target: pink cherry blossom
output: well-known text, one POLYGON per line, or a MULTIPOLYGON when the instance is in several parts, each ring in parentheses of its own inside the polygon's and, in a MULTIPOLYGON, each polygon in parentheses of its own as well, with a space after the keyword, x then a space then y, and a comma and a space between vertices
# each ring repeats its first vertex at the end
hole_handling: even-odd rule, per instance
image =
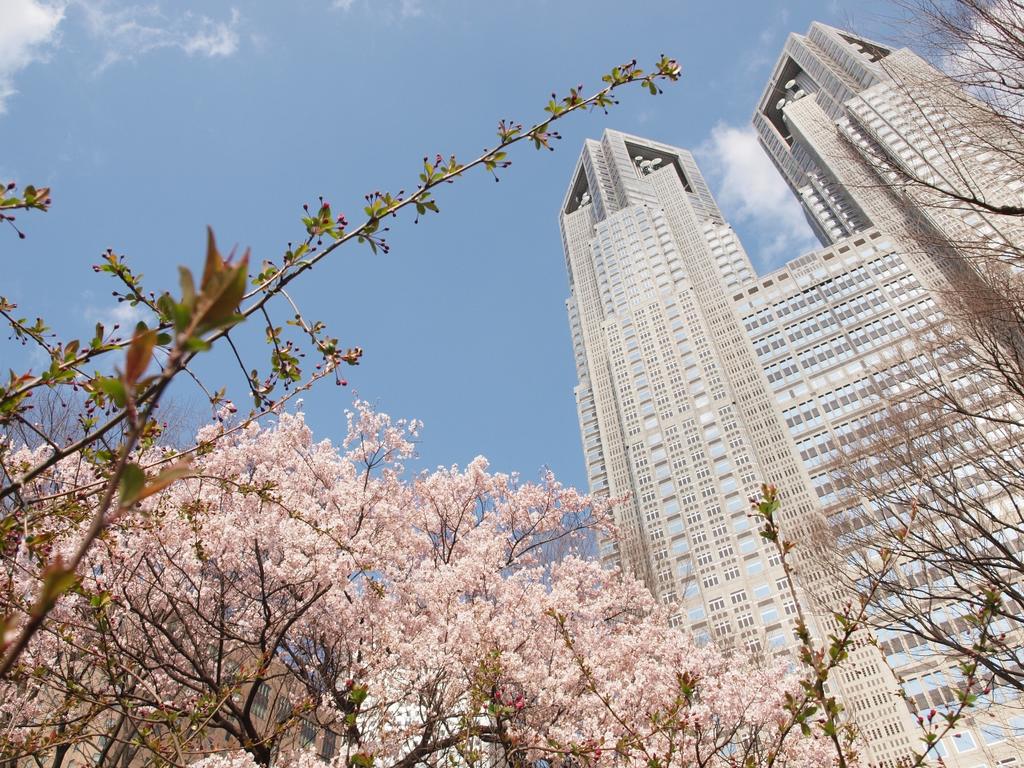
MULTIPOLYGON (((81 571, 81 590, 60 600, 23 658, 18 679, 0 685, 0 758, 47 751, 66 741, 83 760, 127 753, 214 768, 244 768, 272 763, 298 768, 320 765, 310 748, 326 752, 325 733, 335 746, 329 758, 340 765, 401 768, 450 760, 501 759, 518 766, 543 758, 553 765, 591 764, 713 766, 768 763, 796 768, 833 764, 827 742, 789 730, 784 697, 799 690, 782 661, 756 663, 738 654, 697 646, 685 632, 672 628, 643 585, 582 556, 594 532, 613 533, 609 503, 563 487, 548 473, 536 483, 490 471, 484 459, 407 479, 401 463, 412 455, 419 423, 393 420, 356 401, 341 447, 315 440, 300 414, 281 414, 275 425, 226 433, 222 424, 205 427, 200 437, 216 446, 194 460, 194 477, 177 482, 114 522, 81 571)), ((26 610, 40 583, 39 565, 17 546, 6 558, 6 602, 26 610)), ((53 552, 72 549, 89 515, 61 515, 50 521, 53 552)), ((41 495, 82 480, 83 468, 64 463, 26 492, 41 495)), ((155 451, 139 458, 143 464, 160 458, 155 451)))

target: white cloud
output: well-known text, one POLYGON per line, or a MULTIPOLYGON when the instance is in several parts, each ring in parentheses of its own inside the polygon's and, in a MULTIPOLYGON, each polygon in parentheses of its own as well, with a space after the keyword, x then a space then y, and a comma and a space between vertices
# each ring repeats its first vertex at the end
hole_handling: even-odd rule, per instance
POLYGON ((769 267, 797 256, 818 245, 796 199, 759 144, 754 129, 718 123, 712 130, 711 135, 697 150, 701 166, 713 188, 717 186, 716 197, 727 219, 738 224, 750 224, 757 233, 756 240, 747 243, 759 268, 769 267))
MULTIPOLYGON (((386 19, 390 20, 396 17, 403 18, 409 18, 421 16, 424 12, 422 0, 394 0, 385 3, 377 2, 373 4, 374 13, 382 13, 386 19)), ((347 12, 351 10, 357 5, 356 0, 331 0, 331 8, 347 12)))
POLYGON ((127 302, 115 302, 107 292, 106 297, 98 300, 92 289, 86 289, 81 293, 80 316, 87 322, 88 334, 92 334, 91 325, 99 323, 104 326, 106 334, 113 334, 122 339, 130 336, 136 324, 140 321, 147 320, 152 325, 152 315, 147 308, 140 306, 132 306, 127 302))
POLYGON ((143 5, 139 4, 121 5, 105 0, 76 0, 76 5, 82 9, 88 30, 92 36, 104 43, 105 51, 98 69, 101 71, 120 61, 131 60, 150 52, 162 49, 176 48, 191 56, 222 57, 233 55, 239 48, 239 28, 241 16, 237 9, 232 9, 229 20, 220 21, 189 11, 173 16, 167 16, 158 4, 143 5))
POLYGON ((411 17, 421 15, 423 12, 421 0, 401 0, 400 7, 400 12, 403 17, 411 17))
POLYGON ((237 9, 232 9, 230 22, 214 22, 203 17, 201 28, 185 40, 183 48, 190 55, 198 54, 209 56, 230 56, 238 50, 239 40, 237 31, 240 15, 237 9))
MULTIPOLYGON (((16 74, 34 61, 45 61, 58 41, 59 29, 70 11, 79 11, 89 34, 103 45, 103 55, 97 68, 100 72, 118 61, 131 60, 152 51, 174 47, 190 56, 225 57, 233 55, 239 49, 241 13, 233 8, 228 19, 219 20, 189 11, 168 15, 156 4, 127 4, 111 0, 0 0, 0 115, 5 112, 6 100, 15 93, 14 80, 16 74)), ((418 0, 403 0, 403 8, 406 3, 417 4, 418 0)))
POLYGON ((14 78, 16 73, 34 61, 44 59, 50 47, 55 41, 58 27, 64 16, 64 3, 47 3, 36 0, 0 0, 0 88, 0 115, 5 111, 6 99, 15 93, 14 78))

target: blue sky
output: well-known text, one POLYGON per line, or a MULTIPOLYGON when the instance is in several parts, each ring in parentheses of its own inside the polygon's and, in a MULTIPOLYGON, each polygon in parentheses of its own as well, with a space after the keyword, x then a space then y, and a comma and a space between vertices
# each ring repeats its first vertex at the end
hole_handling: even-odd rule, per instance
MULTIPOLYGON (((393 415, 423 419, 420 466, 463 464, 483 453, 495 468, 534 477, 546 465, 568 484, 585 483, 572 391, 575 379, 563 302, 567 291, 556 214, 583 139, 611 127, 694 149, 720 202, 759 268, 770 268, 814 246, 800 214, 746 126, 788 31, 804 32, 813 18, 884 39, 892 9, 883 2, 616 2, 553 0, 293 0, 289 2, 129 2, 125 0, 0 0, 0 179, 52 186, 55 206, 46 216, 19 216, 28 240, 0 230, 0 293, 19 302, 27 314, 42 314, 64 335, 85 335, 96 320, 127 319, 109 300, 110 285, 89 268, 107 246, 127 256, 154 289, 176 286, 176 265, 201 263, 205 225, 214 226, 221 244, 252 247, 255 260, 279 255, 288 241, 302 237, 301 204, 322 195, 355 220, 365 192, 413 187, 424 155, 470 157, 494 142, 494 125, 502 116, 532 122, 551 93, 581 82, 591 91, 610 67, 635 56, 643 65, 665 52, 682 62, 683 79, 657 98, 631 91, 608 116, 597 113, 565 121, 556 153, 519 150, 498 185, 483 173, 440 191, 440 216, 394 222, 386 257, 356 246, 339 251, 295 291, 306 313, 328 323, 345 345, 365 348, 364 364, 348 371, 349 387, 393 415)), ((319 436, 339 437, 352 393, 327 384, 305 397, 304 410, 319 436)), ((242 374, 219 352, 203 364, 204 376, 245 402, 242 374)), ((198 395, 179 388, 175 401, 207 414, 198 395)), ((12 342, 2 342, 3 367, 23 362, 12 342)))

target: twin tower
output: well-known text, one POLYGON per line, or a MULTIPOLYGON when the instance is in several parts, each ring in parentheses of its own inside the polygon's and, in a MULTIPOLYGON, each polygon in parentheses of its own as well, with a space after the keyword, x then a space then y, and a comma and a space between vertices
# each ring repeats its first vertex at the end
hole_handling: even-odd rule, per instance
MULTIPOLYGON (((820 637, 834 630, 827 607, 846 599, 827 565, 827 550, 872 522, 872 514, 835 479, 849 442, 882 417, 896 351, 942 315, 937 299, 958 269, 956 253, 935 243, 958 242, 976 220, 949 210, 937 214, 911 195, 896 195, 879 182, 878 156, 896 156, 927 171, 942 172, 947 157, 933 148, 939 139, 923 105, 906 108, 909 80, 935 82, 942 75, 909 50, 895 50, 816 22, 805 35, 790 36, 752 120, 763 147, 792 189, 823 247, 759 276, 687 150, 611 130, 585 144, 561 208, 560 224, 569 282, 568 312, 578 379, 575 391, 590 491, 628 499, 615 513, 621 537, 601 543, 601 559, 638 574, 666 607, 673 622, 701 639, 765 654, 793 647, 796 607, 778 556, 748 518, 749 500, 765 481, 779 485, 786 537, 797 542, 797 591, 816 618, 820 637)), ((908 639, 882 629, 876 646, 861 645, 833 684, 867 740, 867 760, 874 766, 894 766, 921 742, 895 675, 919 710, 947 703, 936 661, 905 653, 908 639)), ((946 763, 972 765, 997 757, 969 727, 956 739, 943 739, 946 763), (978 748, 957 762, 965 742, 978 748)), ((990 194, 1020 197, 1002 181, 990 194)))

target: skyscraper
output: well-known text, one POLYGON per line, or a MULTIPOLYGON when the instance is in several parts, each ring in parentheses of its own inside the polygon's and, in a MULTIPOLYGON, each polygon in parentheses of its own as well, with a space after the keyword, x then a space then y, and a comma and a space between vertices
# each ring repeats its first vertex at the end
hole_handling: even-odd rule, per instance
MULTIPOLYGON (((908 298, 899 309, 907 329, 900 331, 890 310, 869 326, 850 313, 879 299, 873 288, 829 309, 856 350, 875 333, 889 337, 877 354, 865 359, 866 373, 842 401, 851 398, 837 413, 835 402, 807 396, 800 408, 820 413, 820 421, 793 435, 836 534, 853 537, 899 511, 855 496, 836 484, 828 466, 867 432, 889 421, 886 402, 896 400, 912 375, 906 364, 934 368, 943 358, 920 354, 921 349, 942 350, 942 332, 932 343, 924 329, 951 308, 959 315, 964 297, 981 307, 996 307, 996 328, 1009 328, 998 314, 1007 303, 1000 295, 1020 279, 1004 263, 1018 261, 1024 239, 1023 218, 999 212, 1023 205, 1019 129, 908 49, 897 49, 815 22, 805 35, 790 34, 752 119, 760 142, 800 201, 806 216, 822 242, 842 248, 874 231, 883 234, 907 269, 878 288, 908 298)), ((955 702, 958 673, 943 644, 882 627, 876 638, 914 708, 923 713, 955 702)), ((965 492, 987 498, 985 517, 969 523, 992 527, 996 537, 1016 542, 1016 532, 1000 529, 1000 508, 1014 508, 1016 490, 1003 483, 987 489, 977 466, 990 462, 986 452, 1014 456, 1020 437, 1012 417, 1004 430, 989 430, 974 449, 945 454, 947 461, 924 462, 938 474, 948 474, 965 492)), ((956 738, 942 740, 947 762, 975 766, 983 757, 1001 765, 1021 759, 1007 749, 1008 734, 1024 735, 1024 720, 1015 709, 998 706, 1006 691, 992 690, 994 706, 968 722, 956 738)), ((965 631, 955 618, 970 608, 934 574, 937 583, 921 588, 930 568, 925 555, 922 562, 903 564, 916 581, 916 595, 944 595, 940 601, 907 602, 901 609, 936 615, 949 634, 965 631)), ((975 430, 967 413, 954 419, 918 420, 912 441, 932 451, 945 440, 969 443, 975 430)), ((949 359, 963 400, 999 402, 999 382, 949 359)), ((882 482, 907 486, 897 494, 910 499, 918 487, 924 499, 947 482, 943 479, 920 486, 911 469, 879 466, 873 472, 888 475, 882 482)), ((1019 328, 999 339, 1014 348, 1020 344, 1019 328)), ((1016 544, 1000 545, 1015 563, 1016 544)), ((985 547, 975 539, 969 549, 981 557, 985 547)), ((989 323, 981 314, 966 321, 989 323)), ((955 521, 945 518, 938 529, 955 521)))
POLYGON ((1021 217, 998 214, 999 205, 1022 205, 1019 153, 1022 138, 985 105, 910 50, 895 49, 815 21, 806 35, 790 34, 754 114, 753 124, 763 147, 798 198, 808 220, 824 245, 874 226, 899 239, 928 280, 942 280, 936 269, 961 280, 964 258, 976 256, 965 243, 1024 243, 1021 217), (951 204, 957 194, 986 201, 987 207, 951 204))
MULTIPOLYGON (((813 158, 793 142, 775 160, 799 194, 826 247, 794 259, 781 268, 759 278, 687 150, 608 130, 599 142, 587 140, 564 199, 560 221, 570 287, 568 309, 578 376, 576 397, 591 491, 629 498, 617 508, 620 540, 601 542, 601 558, 637 573, 669 610, 671 623, 689 628, 698 638, 757 652, 791 647, 795 610, 777 554, 761 540, 747 518, 747 499, 764 479, 783 490, 785 535, 795 541, 801 601, 814 613, 820 636, 837 630, 829 611, 847 598, 822 565, 822 548, 864 515, 830 471, 847 448, 883 411, 886 388, 901 362, 892 355, 942 315, 935 296, 955 255, 921 245, 918 213, 877 186, 849 192, 850 168, 813 158)), ((866 737, 870 764, 890 767, 921 743, 894 676, 877 648, 859 643, 846 666, 829 681, 866 737)), ((978 729, 966 728, 940 744, 948 764, 974 765, 980 755, 996 758, 1007 748, 978 729)), ((933 667, 918 667, 906 693, 921 708, 948 699, 952 683, 933 667)), ((879 645, 891 660, 910 659, 899 639, 882 634, 879 645)), ((863 62, 885 50, 864 41, 841 39, 863 62)), ((813 102, 800 97, 779 107, 786 112, 813 102)), ((859 156, 857 148, 840 140, 849 161, 859 156)), ((874 170, 862 158, 859 173, 874 170)), ((814 130, 828 134, 823 118, 814 130)))
MULTIPOLYGON (((856 443, 886 418, 886 404, 931 325, 943 321, 943 300, 951 285, 983 291, 993 274, 966 243, 978 244, 985 257, 1024 243, 1023 218, 1003 216, 983 206, 948 205, 951 194, 980 195, 991 206, 1022 206, 1024 182, 1002 142, 1018 140, 986 127, 993 113, 918 56, 815 22, 806 35, 790 35, 753 117, 759 140, 800 203, 823 247, 758 277, 688 151, 613 131, 585 145, 562 206, 560 221, 570 286, 568 308, 578 375, 576 396, 591 491, 629 498, 618 509, 620 540, 602 542, 601 557, 636 572, 669 609, 671 620, 703 639, 754 650, 784 649, 792 643, 793 604, 777 557, 746 521, 746 500, 764 479, 782 488, 785 535, 795 541, 801 602, 817 613, 817 633, 837 629, 828 613, 849 595, 829 576, 820 549, 873 526, 886 509, 873 508, 837 481, 836 469, 856 443)), ((956 683, 928 643, 881 628, 875 646, 858 644, 845 668, 830 681, 867 738, 869 763, 889 767, 921 742, 891 669, 898 671, 906 700, 919 711, 954 701, 956 683)), ((1024 734, 1024 717, 998 707, 941 740, 936 749, 949 765, 1015 764, 1011 734, 1024 734)))
MULTIPOLYGON (((799 542, 800 588, 828 593, 827 575, 813 567, 819 548, 827 545, 822 501, 833 489, 801 455, 818 456, 833 449, 822 407, 833 422, 855 414, 871 387, 868 358, 907 330, 929 301, 891 239, 867 229, 845 244, 801 257, 772 275, 758 278, 736 234, 723 217, 689 151, 608 130, 600 141, 586 142, 559 215, 570 283, 568 309, 579 380, 576 396, 591 491, 629 497, 617 510, 621 539, 601 543, 601 558, 636 572, 669 610, 672 623, 688 627, 698 638, 759 652, 792 646, 795 609, 777 553, 761 539, 748 518, 748 499, 765 480, 783 488, 782 520, 787 536, 799 542)), ((896 681, 873 647, 855 649, 850 673, 831 682, 872 738, 871 758, 877 765, 891 764, 913 746, 907 709, 895 695, 896 681)), ((833 631, 828 616, 820 616, 818 632, 833 631)))
POLYGON ((824 245, 869 227, 869 217, 833 168, 836 156, 824 153, 814 139, 822 126, 833 131, 836 121, 848 116, 846 104, 868 90, 889 82, 890 78, 881 61, 893 52, 887 47, 814 22, 807 35, 790 34, 752 120, 761 143, 783 177, 799 199, 809 223, 824 245))

